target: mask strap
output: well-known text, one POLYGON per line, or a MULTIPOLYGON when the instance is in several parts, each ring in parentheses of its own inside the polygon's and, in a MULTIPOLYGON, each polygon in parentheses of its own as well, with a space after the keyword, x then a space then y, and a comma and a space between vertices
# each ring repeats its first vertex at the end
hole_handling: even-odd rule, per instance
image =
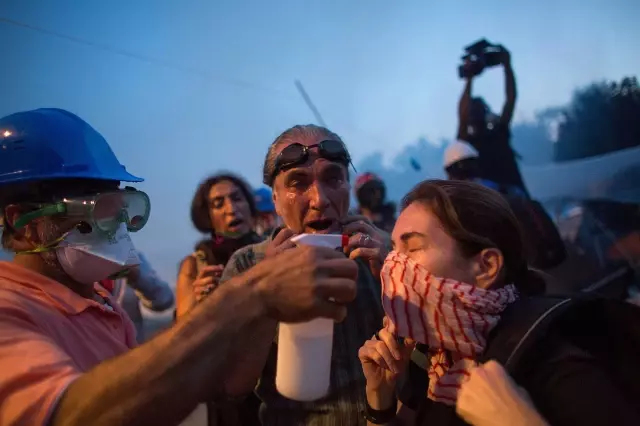
POLYGON ((42 245, 30 250, 20 251, 14 253, 16 254, 30 254, 47 252, 52 251, 72 232, 75 228, 69 231, 68 231, 48 244, 42 245))

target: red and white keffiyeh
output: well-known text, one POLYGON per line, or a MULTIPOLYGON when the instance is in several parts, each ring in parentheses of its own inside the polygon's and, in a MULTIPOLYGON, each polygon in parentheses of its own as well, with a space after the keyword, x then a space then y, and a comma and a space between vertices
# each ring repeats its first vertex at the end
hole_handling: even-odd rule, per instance
POLYGON ((500 313, 511 303, 517 299, 517 290, 513 284, 496 290, 487 290, 454 280, 433 276, 421 265, 401 254, 394 251, 389 254, 385 261, 381 274, 383 292, 382 303, 389 321, 387 328, 393 335, 411 338, 429 346, 430 367, 428 371, 429 379, 428 397, 435 401, 451 405, 455 404, 460 386, 467 379, 470 369, 477 365, 475 360, 484 350, 488 334, 500 319, 500 313))

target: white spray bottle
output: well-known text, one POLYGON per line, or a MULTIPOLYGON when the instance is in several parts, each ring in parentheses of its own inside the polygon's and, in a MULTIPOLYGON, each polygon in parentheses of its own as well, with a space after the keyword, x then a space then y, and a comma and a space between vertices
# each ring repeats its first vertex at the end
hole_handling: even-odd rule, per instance
MULTIPOLYGON (((305 323, 293 324, 280 323, 279 328, 276 381, 276 387, 279 393, 289 399, 300 401, 312 401, 325 397, 329 390, 334 324, 332 319, 320 318, 305 323)), ((290 239, 298 245, 307 245, 340 249, 347 245, 348 236, 337 234, 301 234, 290 239)))

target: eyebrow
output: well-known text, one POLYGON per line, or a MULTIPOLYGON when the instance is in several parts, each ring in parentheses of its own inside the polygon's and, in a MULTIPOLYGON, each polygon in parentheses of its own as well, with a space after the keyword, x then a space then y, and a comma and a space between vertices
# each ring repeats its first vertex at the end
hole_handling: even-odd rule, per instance
POLYGON ((427 237, 426 234, 414 231, 412 232, 403 233, 400 237, 400 239, 403 243, 407 243, 407 241, 413 238, 421 238, 423 239, 427 237))
POLYGON ((312 174, 308 169, 308 167, 301 167, 299 166, 294 168, 286 170, 283 174, 284 179, 285 181, 289 181, 292 179, 298 179, 306 177, 312 174))
POLYGON ((213 197, 210 197, 209 201, 214 201, 218 200, 223 199, 226 197, 230 197, 235 196, 240 194, 240 191, 236 189, 224 194, 220 194, 213 197))

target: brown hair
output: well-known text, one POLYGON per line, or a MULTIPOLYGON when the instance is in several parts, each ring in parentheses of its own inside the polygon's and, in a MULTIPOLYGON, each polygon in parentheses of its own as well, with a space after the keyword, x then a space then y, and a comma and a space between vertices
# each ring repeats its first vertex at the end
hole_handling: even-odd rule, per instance
POLYGON ((417 185, 402 200, 402 210, 414 202, 421 203, 430 209, 440 221, 446 233, 456 241, 463 255, 469 257, 474 255, 486 248, 497 248, 502 252, 504 259, 503 283, 513 282, 524 294, 538 294, 544 292, 544 281, 533 271, 529 271, 520 225, 506 200, 497 192, 476 183, 450 180, 426 180, 417 185))
POLYGON ((310 135, 317 136, 321 136, 344 143, 338 135, 324 127, 312 124, 305 125, 297 125, 290 128, 281 133, 271 144, 268 149, 263 166, 263 183, 268 186, 275 172, 276 148, 281 144, 288 141, 295 141, 295 139, 300 139, 310 135))
POLYGON ((250 185, 242 178, 232 173, 226 172, 210 176, 200 183, 194 195, 191 205, 191 219, 194 226, 200 232, 213 234, 214 230, 211 224, 209 201, 209 192, 212 186, 223 181, 227 181, 231 182, 238 187, 248 203, 252 217, 256 218, 257 210, 254 196, 250 185))

